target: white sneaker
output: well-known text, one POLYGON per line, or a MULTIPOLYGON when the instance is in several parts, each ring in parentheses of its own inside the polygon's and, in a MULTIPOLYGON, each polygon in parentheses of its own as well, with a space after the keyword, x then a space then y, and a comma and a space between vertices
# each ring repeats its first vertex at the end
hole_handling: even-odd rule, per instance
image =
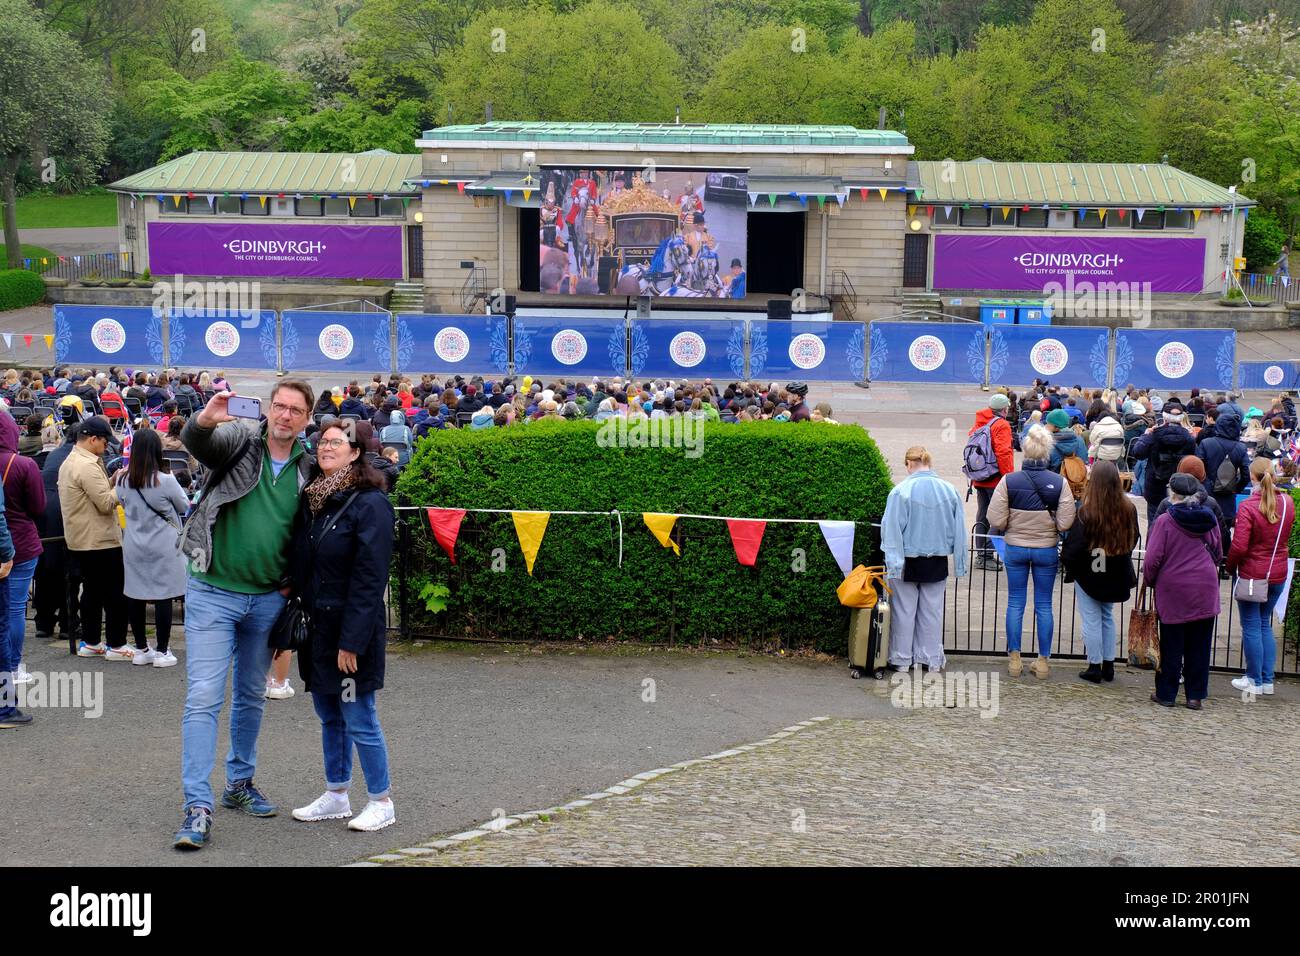
POLYGON ((1268 693, 1272 693, 1272 685, 1259 685, 1255 684, 1246 676, 1231 680, 1231 685, 1236 689, 1240 691, 1252 691, 1257 694, 1261 693, 1262 687, 1266 686, 1270 687, 1268 693))
POLYGON ((119 649, 108 648, 104 654, 105 660, 112 661, 131 661, 135 655, 135 649, 130 645, 124 645, 119 649))
POLYGON ((369 832, 377 831, 395 823, 395 808, 391 800, 384 802, 370 800, 360 815, 349 821, 348 828, 353 830, 369 832))
POLYGON ((1270 696, 1274 695, 1274 683, 1264 683, 1266 684, 1257 685, 1257 693, 1266 696, 1270 696))
POLYGON ((107 649, 106 645, 102 641, 94 645, 87 644, 85 641, 80 641, 78 649, 77 656, 82 657, 90 657, 105 656, 107 649))
POLYGON ((305 822, 313 822, 351 817, 350 801, 347 793, 339 794, 327 790, 324 794, 307 806, 293 810, 292 815, 294 819, 305 822))
POLYGON ((167 651, 154 651, 154 657, 152 661, 152 666, 161 668, 173 666, 178 663, 177 659, 169 648, 167 651))
POLYGON ((24 684, 31 683, 33 679, 31 673, 27 671, 24 664, 20 662, 19 666, 13 675, 13 682, 16 684, 24 684))
POLYGON ((273 681, 268 683, 264 695, 268 699, 281 700, 291 698, 295 692, 288 679, 286 679, 283 684, 278 684, 273 681))
POLYGON ((142 651, 136 650, 132 658, 132 665, 145 666, 152 664, 156 658, 158 653, 152 646, 147 646, 146 650, 142 651))

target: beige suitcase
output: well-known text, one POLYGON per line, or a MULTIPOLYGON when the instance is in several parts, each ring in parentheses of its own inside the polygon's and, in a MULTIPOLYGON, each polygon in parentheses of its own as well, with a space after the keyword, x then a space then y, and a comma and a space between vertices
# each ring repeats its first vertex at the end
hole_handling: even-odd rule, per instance
POLYGON ((850 612, 848 651, 851 677, 858 680, 869 671, 876 680, 883 680, 888 666, 890 609, 887 595, 881 595, 874 607, 869 609, 853 608, 850 612))

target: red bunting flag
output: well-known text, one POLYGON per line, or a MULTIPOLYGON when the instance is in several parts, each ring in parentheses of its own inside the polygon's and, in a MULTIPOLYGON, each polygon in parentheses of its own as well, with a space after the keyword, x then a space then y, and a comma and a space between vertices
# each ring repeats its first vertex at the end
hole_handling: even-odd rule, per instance
POLYGON ((867 188, 863 187, 860 190, 860 197, 865 201, 868 197, 868 192, 867 188))
POLYGON ((1127 210, 1122 208, 1118 210, 1118 214, 1121 220, 1125 218, 1127 210))
POLYGON ((458 192, 463 194, 465 190, 465 184, 462 180, 457 182, 458 192))
POLYGON ((426 510, 431 529, 437 541, 447 554, 452 564, 456 563, 454 549, 461 523, 466 512, 462 509, 453 509, 429 507, 426 510))
POLYGON ((25 334, 24 337, 25 345, 29 347, 31 346, 33 336, 30 334, 25 334))
POLYGON ((766 522, 759 520, 727 519, 727 523, 731 536, 735 552, 740 565, 754 567, 765 528, 766 522))
POLYGON ((927 205, 926 208, 927 212, 927 216, 933 218, 934 209, 934 205, 927 205))

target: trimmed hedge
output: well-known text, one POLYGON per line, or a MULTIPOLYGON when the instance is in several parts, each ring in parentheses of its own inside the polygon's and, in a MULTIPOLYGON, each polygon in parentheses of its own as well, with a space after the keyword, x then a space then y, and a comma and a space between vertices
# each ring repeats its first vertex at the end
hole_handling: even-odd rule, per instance
POLYGON ((0 270, 0 312, 30 306, 41 302, 45 295, 45 285, 38 273, 25 269, 0 270))
MULTIPOLYGON (((454 567, 434 540, 423 513, 409 517, 413 555, 407 571, 413 631, 446 636, 704 642, 809 644, 830 652, 844 653, 848 614, 835 597, 842 575, 815 524, 768 524, 755 569, 738 564, 725 522, 679 518, 682 556, 660 546, 641 518, 642 511, 754 518, 799 518, 858 520, 853 563, 869 563, 878 535, 865 523, 880 520, 892 484, 887 466, 875 443, 861 426, 777 423, 705 424, 701 455, 690 459, 683 448, 599 447, 596 422, 541 421, 504 429, 438 431, 422 441, 395 489, 401 503, 439 507, 623 512, 623 567, 617 563, 617 523, 613 517, 552 514, 530 579, 510 516, 468 513, 461 527, 454 567), (427 584, 447 586, 446 610, 435 616, 418 597, 427 584), (504 571, 493 572, 494 549, 504 550, 504 571), (805 570, 792 570, 799 557, 802 548, 805 570)), ((394 561, 395 591, 402 567, 394 561)))

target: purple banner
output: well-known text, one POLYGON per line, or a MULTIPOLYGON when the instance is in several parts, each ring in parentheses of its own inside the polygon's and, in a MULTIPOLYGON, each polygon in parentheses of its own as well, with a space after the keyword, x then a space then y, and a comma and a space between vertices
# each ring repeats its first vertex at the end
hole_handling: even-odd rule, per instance
POLYGON ((1036 235, 941 235, 935 237, 934 289, 1018 290, 1042 292, 1047 284, 1055 282, 1066 288, 1084 283, 1150 283, 1151 292, 1201 293, 1204 279, 1205 242, 1204 238, 1182 238, 1060 237, 1036 235))
POLYGON ((149 269, 156 275, 179 274, 226 276, 297 276, 323 278, 403 279, 401 226, 234 223, 150 222, 148 226, 149 269))

